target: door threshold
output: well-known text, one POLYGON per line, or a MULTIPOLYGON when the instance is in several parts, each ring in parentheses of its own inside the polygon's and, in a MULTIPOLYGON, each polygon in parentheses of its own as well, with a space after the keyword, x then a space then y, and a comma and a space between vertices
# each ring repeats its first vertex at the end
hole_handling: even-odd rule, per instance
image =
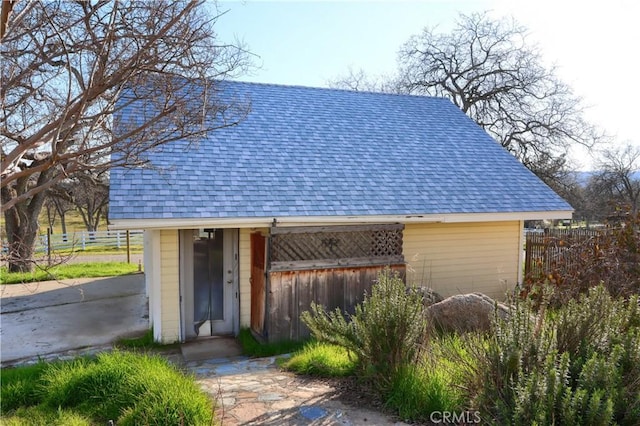
POLYGON ((186 342, 180 345, 180 350, 185 361, 193 361, 211 359, 228 358, 242 355, 242 346, 231 336, 206 336, 206 337, 186 342))

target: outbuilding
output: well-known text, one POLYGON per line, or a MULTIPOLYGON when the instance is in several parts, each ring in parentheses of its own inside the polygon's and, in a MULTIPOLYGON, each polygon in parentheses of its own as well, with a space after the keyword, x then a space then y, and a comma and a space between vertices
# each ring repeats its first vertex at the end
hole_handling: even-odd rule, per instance
MULTIPOLYGON (((500 299, 522 281, 524 221, 571 218, 571 207, 447 99, 430 97, 224 81, 218 85, 219 95, 247 100, 251 110, 239 125, 218 130, 194 144, 178 140, 148 154, 154 168, 116 169, 111 171, 109 221, 114 229, 145 229, 144 262, 151 319, 156 340, 164 342, 183 341, 206 335, 237 334, 241 327, 249 327, 265 340, 297 339, 309 332, 297 318, 313 301, 351 311, 380 271, 388 265, 403 275, 409 285, 427 286, 444 296, 466 292, 481 292, 500 299)), ((122 120, 139 113, 132 107, 124 110, 122 120)))

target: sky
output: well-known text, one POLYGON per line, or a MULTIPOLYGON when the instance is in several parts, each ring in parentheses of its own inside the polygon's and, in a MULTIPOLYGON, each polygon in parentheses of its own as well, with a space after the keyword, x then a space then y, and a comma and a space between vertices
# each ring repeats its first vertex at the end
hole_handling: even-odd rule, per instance
MULTIPOLYGON (((637 126, 640 96, 640 23, 640 3, 636 0, 579 1, 571 0, 497 0, 331 1, 291 1, 229 0, 218 2, 218 12, 224 12, 216 24, 219 38, 225 41, 242 40, 254 56, 254 62, 258 67, 249 75, 241 76, 240 80, 267 83, 327 87, 330 80, 347 74, 350 68, 375 76, 393 74, 397 66, 396 55, 402 44, 426 27, 436 27, 445 33, 453 27, 459 14, 487 11, 495 18, 512 17, 529 29, 529 41, 539 47, 546 63, 557 67, 558 76, 571 86, 587 107, 586 118, 610 135, 614 144, 640 144, 637 126)), ((577 167, 584 170, 593 169, 594 159, 584 151, 576 150, 569 153, 577 167)))

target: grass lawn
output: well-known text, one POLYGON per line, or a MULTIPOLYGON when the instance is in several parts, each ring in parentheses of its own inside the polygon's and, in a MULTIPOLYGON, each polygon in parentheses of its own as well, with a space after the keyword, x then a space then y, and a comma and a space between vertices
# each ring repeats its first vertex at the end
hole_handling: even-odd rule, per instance
MULTIPOLYGON (((74 210, 72 210, 66 213, 66 227, 67 233, 71 234, 75 232, 79 232, 86 231, 87 229, 79 213, 74 210)), ((40 232, 46 234, 46 230, 48 226, 49 221, 48 221, 45 208, 43 208, 39 216, 40 232)), ((62 230, 61 223, 57 214, 52 229, 54 234, 62 234, 62 230)), ((0 237, 6 239, 4 215, 0 215, 0 237)), ((107 230, 107 221, 104 217, 98 226, 98 230, 107 230)))
POLYGON ((162 357, 152 355, 115 351, 100 354, 95 358, 80 358, 70 361, 50 363, 40 363, 32 366, 2 369, 1 397, 2 403, 2 413, 0 423, 4 425, 84 425, 107 424, 110 420, 119 425, 155 424, 172 425, 211 425, 214 408, 212 401, 198 386, 192 376, 184 374, 162 357))
POLYGON ((117 276, 130 274, 138 271, 138 265, 121 262, 91 262, 89 263, 79 263, 58 265, 46 270, 38 268, 32 272, 28 273, 8 273, 6 267, 0 267, 0 274, 1 278, 0 283, 5 284, 14 284, 43 281, 80 278, 91 278, 117 276))
POLYGON ((274 343, 268 343, 264 344, 257 341, 253 336, 251 332, 248 328, 243 328, 238 335, 238 339, 243 349, 243 354, 256 357, 263 357, 289 353, 295 352, 304 346, 306 342, 292 341, 286 341, 274 343))
MULTIPOLYGON (((89 255, 104 254, 126 254, 126 249, 123 245, 120 249, 116 246, 102 245, 88 245, 84 250, 80 247, 76 247, 73 249, 65 249, 52 251, 55 255, 64 256, 72 255, 77 256, 89 255)), ((130 254, 139 254, 143 253, 143 249, 142 245, 130 245, 130 254)))

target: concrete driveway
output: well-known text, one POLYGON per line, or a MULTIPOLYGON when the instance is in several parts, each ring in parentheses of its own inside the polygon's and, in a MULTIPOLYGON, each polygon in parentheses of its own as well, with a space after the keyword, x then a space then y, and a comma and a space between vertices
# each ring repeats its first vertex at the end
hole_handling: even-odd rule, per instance
POLYGON ((121 337, 143 334, 149 328, 148 313, 148 303, 145 293, 144 274, 135 274, 118 277, 51 281, 27 284, 4 285, 0 286, 0 364, 27 358, 91 346, 96 346, 108 344, 121 337))

